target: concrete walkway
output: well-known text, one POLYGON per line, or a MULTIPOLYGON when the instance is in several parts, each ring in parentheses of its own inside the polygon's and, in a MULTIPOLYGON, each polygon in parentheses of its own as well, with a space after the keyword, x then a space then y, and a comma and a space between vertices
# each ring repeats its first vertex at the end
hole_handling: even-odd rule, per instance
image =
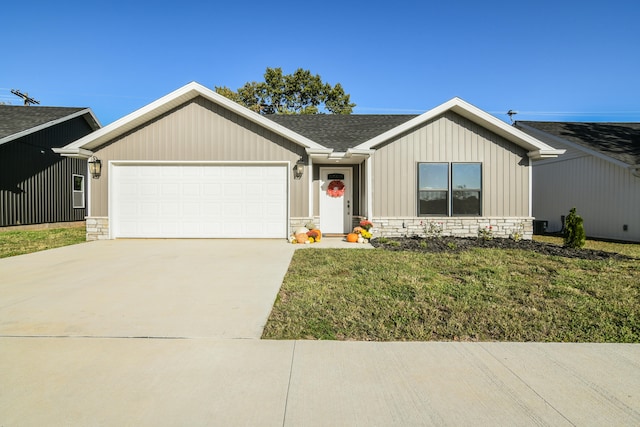
POLYGON ((507 426, 547 425, 554 426, 640 426, 640 350, 637 345, 461 343, 392 343, 189 339, 0 338, 0 426, 81 426, 104 425, 131 426, 303 426, 476 426, 480 425, 507 426))
POLYGON ((273 241, 168 241, 121 240, 91 243, 0 260, 0 426, 184 426, 238 425, 259 426, 319 426, 502 425, 506 426, 555 425, 640 425, 640 345, 504 343, 394 343, 314 341, 269 341, 257 339, 296 245, 273 241))

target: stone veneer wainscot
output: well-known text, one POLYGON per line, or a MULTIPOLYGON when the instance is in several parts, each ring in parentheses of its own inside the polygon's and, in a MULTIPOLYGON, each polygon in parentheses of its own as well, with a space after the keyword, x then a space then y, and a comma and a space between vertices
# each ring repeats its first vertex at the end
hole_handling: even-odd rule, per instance
POLYGON ((109 239, 109 221, 108 217, 86 217, 86 241, 104 240, 109 239))
POLYGON ((442 236, 467 237, 478 237, 478 230, 491 227, 492 236, 500 238, 509 238, 514 232, 518 231, 523 239, 531 240, 533 235, 533 217, 511 217, 507 218, 475 217, 410 217, 406 218, 374 218, 374 237, 398 237, 425 236, 425 229, 429 229, 429 223, 442 223, 442 236))

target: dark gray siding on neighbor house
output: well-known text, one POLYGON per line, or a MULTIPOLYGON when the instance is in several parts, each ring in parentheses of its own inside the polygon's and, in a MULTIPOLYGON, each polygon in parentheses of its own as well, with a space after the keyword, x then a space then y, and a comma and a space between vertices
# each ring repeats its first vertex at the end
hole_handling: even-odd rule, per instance
POLYGON ((50 149, 54 147, 61 147, 91 132, 91 128, 81 116, 0 145, 0 226, 7 226, 84 220, 87 208, 73 208, 73 174, 85 176, 85 201, 88 182, 86 176, 86 160, 66 158, 56 154, 50 149))

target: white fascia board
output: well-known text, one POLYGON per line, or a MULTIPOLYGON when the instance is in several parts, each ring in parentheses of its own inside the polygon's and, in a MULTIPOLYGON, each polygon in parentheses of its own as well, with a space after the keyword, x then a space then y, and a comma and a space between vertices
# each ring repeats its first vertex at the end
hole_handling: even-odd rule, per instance
POLYGON ((317 149, 313 148, 308 148, 304 151, 310 156, 327 156, 331 154, 334 150, 330 148, 325 148, 317 149))
POLYGON ((352 148, 351 148, 347 150, 346 155, 347 157, 356 156, 361 156, 366 157, 371 155, 376 151, 372 149, 365 149, 367 150, 352 148))
POLYGON ((86 120, 94 130, 100 128, 100 123, 90 108, 85 108, 69 115, 42 124, 5 137, 0 139, 0 145, 11 141, 34 133, 47 128, 84 115, 89 114, 92 120, 86 120))
POLYGON ((92 151, 80 148, 70 148, 63 147, 59 148, 53 148, 52 151, 63 156, 76 158, 87 159, 93 155, 92 151))
POLYGON ((538 160, 551 158, 555 158, 565 153, 566 150, 562 149, 554 149, 550 150, 541 150, 531 151, 527 153, 528 157, 533 160, 538 160))
POLYGON ((192 82, 114 122, 109 125, 66 146, 66 148, 82 148, 91 150, 147 122, 196 97, 201 96, 232 111, 237 114, 299 144, 306 148, 324 148, 324 147, 258 114, 195 82, 192 82))
POLYGON ((459 98, 456 97, 396 127, 378 136, 355 147, 357 149, 370 149, 380 144, 428 121, 448 111, 452 111, 493 132, 514 143, 530 152, 543 152, 547 155, 552 157, 556 155, 557 150, 541 141, 491 115, 459 98))

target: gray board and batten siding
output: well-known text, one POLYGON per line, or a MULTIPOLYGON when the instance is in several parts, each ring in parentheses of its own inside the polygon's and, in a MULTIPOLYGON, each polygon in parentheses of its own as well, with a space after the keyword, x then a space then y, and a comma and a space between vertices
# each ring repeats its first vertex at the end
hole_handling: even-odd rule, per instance
MULTIPOLYGON (((103 162, 103 172, 101 178, 93 181, 91 195, 92 217, 105 217, 109 215, 108 198, 109 170, 107 166, 110 161, 207 162, 281 162, 288 161, 293 165, 306 154, 303 147, 202 97, 197 97, 191 100, 107 143, 95 151, 96 156, 103 162)), ((305 173, 300 180, 289 179, 290 193, 290 217, 308 216, 309 185, 310 173, 305 173)))
POLYGON ((480 162, 482 166, 482 217, 529 217, 530 178, 527 151, 465 118, 453 112, 448 112, 430 121, 376 147, 373 157, 373 210, 375 217, 417 217, 417 170, 419 162, 480 162))

